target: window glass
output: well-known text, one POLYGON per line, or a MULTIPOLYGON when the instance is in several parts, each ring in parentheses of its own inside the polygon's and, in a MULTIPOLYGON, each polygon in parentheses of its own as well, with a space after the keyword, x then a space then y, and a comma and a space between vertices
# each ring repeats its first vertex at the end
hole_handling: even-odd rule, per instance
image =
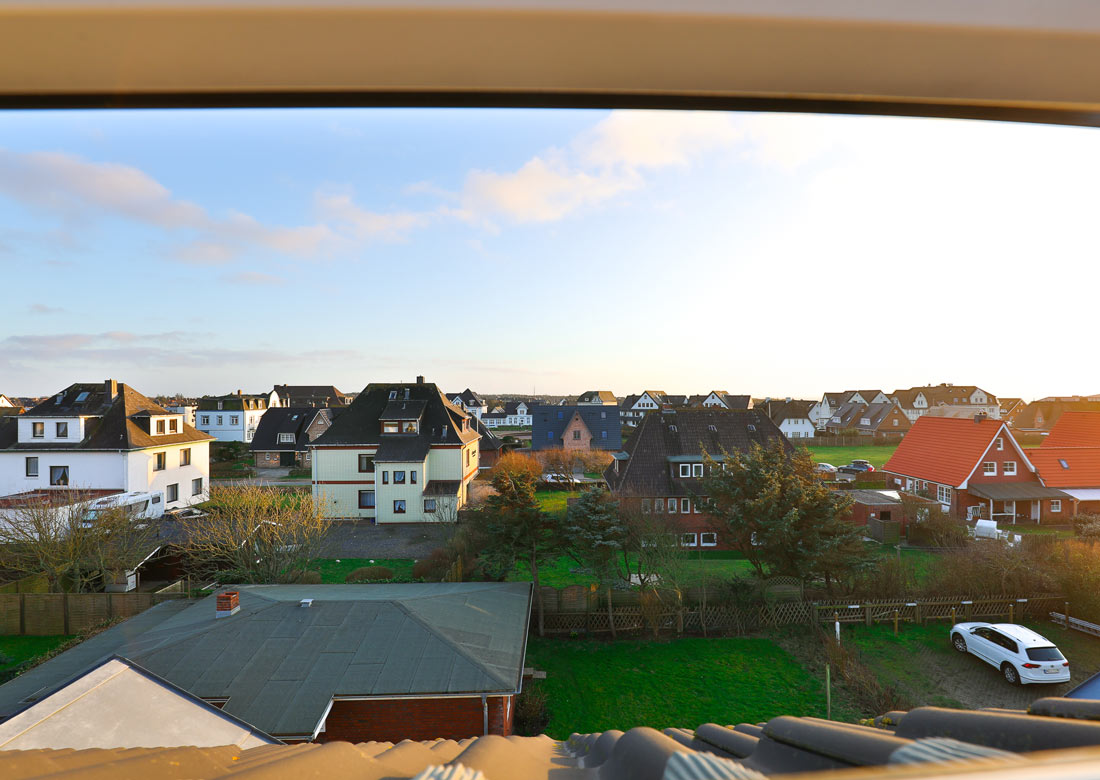
POLYGON ((371 490, 361 490, 358 492, 359 500, 359 508, 366 509, 373 509, 375 506, 375 491, 371 490))
POLYGON ((406 478, 405 471, 401 470, 395 470, 393 473, 393 480, 394 484, 404 484, 406 478))
POLYGON ((393 510, 395 514, 401 514, 406 513, 406 500, 394 500, 394 508, 393 510))
POLYGON ((1056 647, 1052 646, 1047 646, 1043 647, 1032 647, 1026 649, 1026 653, 1029 659, 1033 661, 1063 661, 1064 657, 1056 647))
POLYGON ((38 457, 27 457, 25 461, 25 476, 30 477, 38 477, 39 473, 39 461, 38 457))
POLYGON ((166 498, 167 502, 174 502, 178 500, 179 487, 177 483, 167 485, 166 494, 166 498))

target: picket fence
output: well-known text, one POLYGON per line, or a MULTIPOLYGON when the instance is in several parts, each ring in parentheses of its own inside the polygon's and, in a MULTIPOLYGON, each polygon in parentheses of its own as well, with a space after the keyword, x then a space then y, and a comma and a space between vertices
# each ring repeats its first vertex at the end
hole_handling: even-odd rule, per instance
MULTIPOLYGON (((774 600, 748 605, 730 605, 704 599, 701 588, 687 589, 680 598, 673 592, 599 591, 581 586, 561 588, 543 587, 543 634, 595 635, 644 634, 741 634, 777 626, 834 622, 874 624, 894 622, 920 624, 937 621, 1042 619, 1055 607, 1061 608, 1065 602, 1057 595, 981 597, 950 597, 853 601, 774 600)), ((538 631, 538 609, 536 603, 532 609, 532 634, 538 631)))

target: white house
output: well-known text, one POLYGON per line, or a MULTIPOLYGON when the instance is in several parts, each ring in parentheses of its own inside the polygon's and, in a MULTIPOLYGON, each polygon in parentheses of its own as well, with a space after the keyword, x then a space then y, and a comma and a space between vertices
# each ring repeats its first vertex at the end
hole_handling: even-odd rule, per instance
POLYGON ((668 396, 662 391, 645 391, 639 395, 632 395, 625 397, 620 405, 620 416, 622 424, 636 427, 647 412, 660 409, 668 396))
POLYGON ((209 434, 221 442, 238 441, 250 443, 254 437, 259 421, 268 408, 281 406, 281 399, 276 391, 264 394, 243 394, 241 389, 232 394, 200 399, 196 415, 197 421, 195 427, 199 430, 209 434))
MULTIPOLYGON (((776 424, 788 439, 797 439, 814 438, 816 430, 816 426, 810 415, 810 411, 815 405, 815 401, 786 399, 780 400, 765 399, 763 410, 776 424)), ((759 403, 756 408, 761 408, 759 403)))
POLYGON ((449 511, 463 507, 468 499, 469 485, 478 474, 480 434, 476 431, 476 418, 450 402, 435 386, 418 377, 416 383, 369 384, 323 434, 308 445, 312 452, 312 487, 314 498, 324 506, 325 516, 334 519, 355 518, 380 523, 436 522, 449 511))
POLYGON ((46 490, 142 492, 163 492, 167 509, 207 501, 209 486, 209 443, 213 438, 188 425, 182 415, 168 410, 124 384, 109 380, 101 384, 76 383, 17 417, 0 418, 0 496, 46 490))
POLYGON ((849 390, 841 392, 826 392, 820 401, 812 405, 808 413, 809 418, 818 430, 823 430, 840 407, 850 403, 869 405, 891 402, 890 398, 880 390, 849 390))
POLYGON ((171 404, 164 407, 172 412, 177 413, 182 415, 185 422, 195 428, 197 420, 196 415, 197 409, 197 405, 191 404, 171 404))
POLYGON ((485 414, 480 417, 483 424, 488 428, 494 428, 503 426, 514 427, 532 427, 531 409, 536 403, 523 401, 516 402, 510 401, 505 403, 503 407, 497 407, 493 413, 485 414))
POLYGON ((488 412, 488 407, 486 401, 468 388, 460 393, 453 393, 447 396, 451 403, 456 406, 479 419, 488 412))

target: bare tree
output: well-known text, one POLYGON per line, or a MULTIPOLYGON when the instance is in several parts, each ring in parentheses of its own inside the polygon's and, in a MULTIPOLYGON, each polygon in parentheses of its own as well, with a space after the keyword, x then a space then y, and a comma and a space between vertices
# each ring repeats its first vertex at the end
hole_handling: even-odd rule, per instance
POLYGON ((102 589, 105 583, 129 572, 141 562, 155 546, 155 531, 148 522, 134 519, 126 507, 112 507, 89 513, 91 495, 78 492, 34 499, 18 506, 0 510, 0 565, 22 575, 42 574, 46 577, 51 591, 94 592, 102 589))
POLYGON ((320 553, 330 524, 322 517, 323 497, 315 502, 309 494, 284 492, 251 485, 232 485, 212 487, 210 507, 206 513, 179 520, 183 538, 181 544, 191 570, 196 576, 254 583, 286 583, 299 581, 320 553))
POLYGON ((545 467, 547 473, 558 478, 557 482, 566 484, 571 491, 576 486, 575 471, 582 464, 580 452, 561 448, 547 450, 540 451, 540 456, 545 467))

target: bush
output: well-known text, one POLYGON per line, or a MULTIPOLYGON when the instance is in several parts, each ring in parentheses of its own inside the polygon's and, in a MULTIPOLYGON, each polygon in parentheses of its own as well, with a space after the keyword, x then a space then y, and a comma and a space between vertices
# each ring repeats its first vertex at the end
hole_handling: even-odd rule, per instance
POLYGON ((234 442, 213 442, 210 446, 210 460, 216 463, 232 461, 241 459, 247 456, 249 452, 249 448, 246 443, 233 441, 234 442))
POLYGON ((345 583, 360 583, 392 580, 394 576, 393 570, 387 567, 381 566, 369 566, 358 568, 349 573, 345 578, 345 583))
POLYGON ((309 570, 302 572, 298 579, 298 583, 303 584, 322 584, 322 577, 320 572, 315 570, 309 570))
POLYGON ((412 571, 413 578, 430 582, 440 582, 453 566, 454 558, 445 548, 437 548, 432 550, 428 557, 418 560, 414 565, 412 571))
POLYGON ((908 540, 910 544, 931 547, 963 547, 967 542, 968 536, 966 526, 953 519, 938 507, 928 507, 921 510, 916 519, 912 519, 908 526, 908 540))
POLYGON ((516 697, 513 729, 515 734, 521 736, 538 736, 544 732, 550 720, 545 690, 539 685, 532 681, 527 681, 522 692, 516 697))
POLYGON ((1078 537, 1085 538, 1100 538, 1100 516, 1093 514, 1081 514, 1074 518, 1074 532, 1078 537))
POLYGON ((1059 589, 1055 579, 1058 567, 1052 565, 1051 548, 1045 545, 1036 547, 1024 546, 1012 547, 996 541, 981 541, 959 550, 954 550, 937 557, 932 566, 926 588, 929 595, 1016 596, 1049 593, 1059 589))
POLYGON ((864 712, 874 715, 896 710, 910 710, 914 704, 893 684, 883 685, 878 675, 864 663, 858 651, 845 644, 839 644, 832 636, 825 632, 819 632, 824 645, 827 659, 836 671, 837 676, 856 700, 864 712))

